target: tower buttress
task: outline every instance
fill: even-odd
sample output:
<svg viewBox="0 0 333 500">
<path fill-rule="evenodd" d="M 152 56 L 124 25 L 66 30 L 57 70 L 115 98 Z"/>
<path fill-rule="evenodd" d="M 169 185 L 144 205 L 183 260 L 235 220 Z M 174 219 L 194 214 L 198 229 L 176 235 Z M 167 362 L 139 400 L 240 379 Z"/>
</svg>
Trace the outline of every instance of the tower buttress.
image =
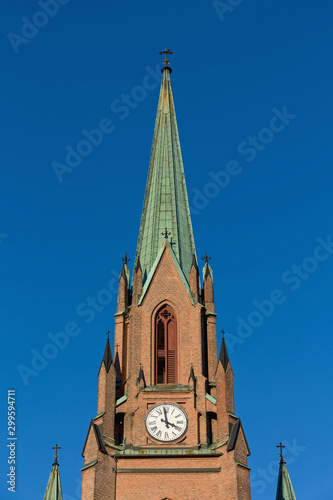
<svg viewBox="0 0 333 500">
<path fill-rule="evenodd" d="M 104 498 L 106 490 L 112 499 L 115 487 L 115 478 L 113 474 L 108 474 L 110 463 L 110 454 L 116 452 L 118 448 L 115 444 L 115 420 L 116 398 L 116 371 L 112 360 L 112 356 L 109 338 L 108 337 L 106 344 L 102 361 L 98 375 L 98 392 L 97 415 L 91 422 L 88 431 L 82 454 L 85 460 L 85 464 L 82 469 L 82 487 L 81 500 L 98 500 Z M 115 464 L 112 458 L 111 463 Z"/>
<path fill-rule="evenodd" d="M 140 260 L 140 258 L 138 257 L 134 271 L 133 278 L 133 302 L 137 302 L 138 298 L 141 294 L 142 290 L 142 284 L 143 278 L 141 265 Z"/>
<path fill-rule="evenodd" d="M 103 358 L 98 375 L 98 393 L 97 416 L 102 415 L 97 419 L 95 419 L 98 425 L 102 424 L 103 434 L 113 439 L 114 435 L 115 421 L 116 382 L 116 373 L 112 358 L 110 343 L 109 339 L 107 339 Z"/>
<path fill-rule="evenodd" d="M 117 398 L 124 394 L 124 383 L 128 375 L 128 364 L 127 360 L 128 356 L 128 308 L 130 304 L 130 289 L 129 284 L 130 276 L 130 272 L 127 265 L 128 260 L 126 255 L 119 279 L 118 288 L 118 292 L 117 311 L 115 315 L 115 358 L 114 362 L 117 375 L 117 381 L 118 385 Z"/>
<path fill-rule="evenodd" d="M 216 382 L 217 416 L 218 432 L 219 436 L 225 436 L 229 434 L 229 424 L 234 422 L 234 419 L 230 415 L 230 414 L 234 415 L 235 410 L 234 405 L 233 371 L 230 362 L 225 341 L 222 337 L 221 349 L 216 370 Z"/>
</svg>

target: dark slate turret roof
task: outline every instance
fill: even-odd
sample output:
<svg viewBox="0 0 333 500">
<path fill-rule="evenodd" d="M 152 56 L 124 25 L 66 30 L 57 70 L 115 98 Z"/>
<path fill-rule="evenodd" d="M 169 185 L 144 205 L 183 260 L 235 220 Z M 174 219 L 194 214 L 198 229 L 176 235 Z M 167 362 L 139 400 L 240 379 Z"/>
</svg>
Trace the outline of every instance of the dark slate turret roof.
<svg viewBox="0 0 333 500">
<path fill-rule="evenodd" d="M 103 357 L 102 362 L 104 362 L 105 368 L 107 372 L 108 372 L 113 362 L 111 348 L 109 338 L 108 338 L 106 342 L 106 344 Z"/>
<path fill-rule="evenodd" d="M 223 336 L 222 340 L 219 358 L 219 362 L 220 360 L 225 371 L 227 370 L 227 367 L 229 362 L 229 358 L 227 350 L 226 343 L 224 338 Z"/>
<path fill-rule="evenodd" d="M 183 165 L 170 77 L 170 68 L 165 68 L 162 72 L 163 74 L 156 119 L 146 190 L 136 253 L 135 268 L 140 257 L 144 284 L 155 261 L 165 237 L 161 233 L 166 230 L 171 233 L 169 237 L 174 252 L 186 279 L 189 283 L 193 255 L 196 254 Z"/>
</svg>

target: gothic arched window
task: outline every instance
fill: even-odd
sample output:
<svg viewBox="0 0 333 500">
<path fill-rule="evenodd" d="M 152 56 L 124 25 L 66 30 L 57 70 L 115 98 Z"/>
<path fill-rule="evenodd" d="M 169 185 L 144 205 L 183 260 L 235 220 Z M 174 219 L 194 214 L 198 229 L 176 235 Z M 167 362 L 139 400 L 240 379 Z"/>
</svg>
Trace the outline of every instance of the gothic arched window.
<svg viewBox="0 0 333 500">
<path fill-rule="evenodd" d="M 156 359 L 156 365 L 155 369 L 156 377 L 156 384 L 177 384 L 177 326 L 175 314 L 169 306 L 164 306 L 156 316 L 155 331 Z"/>
</svg>

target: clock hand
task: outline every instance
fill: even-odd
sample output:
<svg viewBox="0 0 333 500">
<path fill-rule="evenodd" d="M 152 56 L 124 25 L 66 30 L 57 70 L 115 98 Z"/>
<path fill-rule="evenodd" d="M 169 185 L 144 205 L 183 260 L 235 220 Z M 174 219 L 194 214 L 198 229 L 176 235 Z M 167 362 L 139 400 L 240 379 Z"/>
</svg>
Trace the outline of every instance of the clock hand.
<svg viewBox="0 0 333 500">
<path fill-rule="evenodd" d="M 164 411 L 165 419 L 164 423 L 165 422 L 167 428 L 169 428 L 169 424 L 167 416 L 166 408 L 164 407 L 163 406 Z"/>
<path fill-rule="evenodd" d="M 169 425 L 174 425 L 169 422 L 163 419 L 161 419 L 161 422 L 165 423 L 167 428 L 169 428 Z"/>
<path fill-rule="evenodd" d="M 168 422 L 169 425 L 173 427 L 176 427 L 176 425 L 170 422 Z"/>
</svg>

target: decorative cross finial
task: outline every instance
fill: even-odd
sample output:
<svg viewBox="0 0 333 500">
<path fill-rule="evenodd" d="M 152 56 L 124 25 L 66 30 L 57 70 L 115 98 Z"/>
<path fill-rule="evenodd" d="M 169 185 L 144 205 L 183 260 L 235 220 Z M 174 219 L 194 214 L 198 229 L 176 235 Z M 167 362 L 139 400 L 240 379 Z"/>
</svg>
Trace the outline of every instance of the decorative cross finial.
<svg viewBox="0 0 333 500">
<path fill-rule="evenodd" d="M 170 54 L 170 55 L 174 53 L 167 49 L 164 50 L 166 51 L 160 52 L 159 53 L 160 55 L 164 54 L 165 55 L 164 64 L 165 66 L 163 67 L 167 68 L 169 67 L 168 64 L 169 66 L 169 61 L 167 59 L 167 55 Z"/>
<path fill-rule="evenodd" d="M 54 455 L 55 461 L 53 465 L 58 464 L 58 460 L 57 462 L 58 456 L 58 450 L 59 450 L 62 448 L 60 447 L 56 444 L 56 446 L 51 448 L 56 450 L 55 453 L 55 457 Z"/>
<path fill-rule="evenodd" d="M 283 448 L 285 448 L 285 447 L 280 441 L 279 445 L 276 446 L 279 448 L 280 448 L 280 458 L 281 456 L 280 464 L 286 463 L 284 459 Z"/>
<path fill-rule="evenodd" d="M 222 338 L 224 339 L 225 333 L 224 329 L 221 330 L 222 334 Z"/>
<path fill-rule="evenodd" d="M 118 353 L 118 347 L 121 345 L 118 343 L 116 344 L 115 345 L 115 346 L 117 350 Z"/>
<path fill-rule="evenodd" d="M 128 261 L 129 263 L 131 259 L 127 257 L 127 253 L 126 251 L 125 256 L 126 257 L 122 258 L 123 263 L 126 265 L 127 265 Z"/>
<path fill-rule="evenodd" d="M 108 335 L 108 341 L 109 339 L 109 334 L 111 333 L 109 329 L 106 333 L 107 337 Z"/>
<path fill-rule="evenodd" d="M 203 259 L 202 260 L 206 261 L 205 262 L 205 263 L 209 263 L 207 262 L 212 259 L 211 258 L 210 256 L 209 258 L 207 252 L 205 252 L 205 256 L 201 258 Z"/>
<path fill-rule="evenodd" d="M 164 232 L 160 233 L 165 236 L 165 239 L 168 239 L 168 237 L 171 233 L 172 232 L 168 232 L 167 227 L 166 227 Z"/>
</svg>

